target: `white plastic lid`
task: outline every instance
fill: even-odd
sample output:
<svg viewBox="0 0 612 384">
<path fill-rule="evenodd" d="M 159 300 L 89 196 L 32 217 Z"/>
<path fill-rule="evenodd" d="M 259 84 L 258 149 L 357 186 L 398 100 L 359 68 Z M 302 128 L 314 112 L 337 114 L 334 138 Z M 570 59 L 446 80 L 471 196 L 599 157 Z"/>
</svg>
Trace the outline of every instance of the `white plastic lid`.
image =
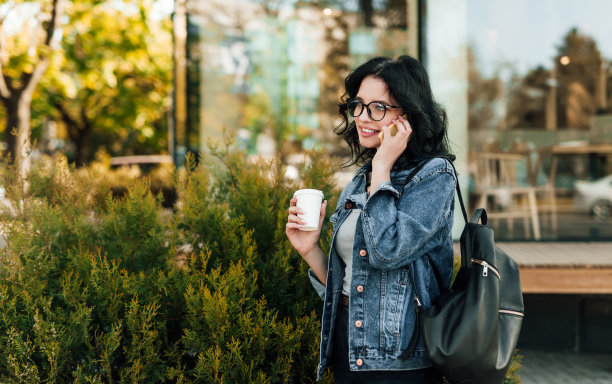
<svg viewBox="0 0 612 384">
<path fill-rule="evenodd" d="M 309 194 L 313 194 L 321 197 L 322 199 L 324 195 L 322 191 L 314 189 L 300 189 L 302 190 L 298 190 L 294 193 L 294 197 L 296 197 L 299 195 Z"/>
</svg>

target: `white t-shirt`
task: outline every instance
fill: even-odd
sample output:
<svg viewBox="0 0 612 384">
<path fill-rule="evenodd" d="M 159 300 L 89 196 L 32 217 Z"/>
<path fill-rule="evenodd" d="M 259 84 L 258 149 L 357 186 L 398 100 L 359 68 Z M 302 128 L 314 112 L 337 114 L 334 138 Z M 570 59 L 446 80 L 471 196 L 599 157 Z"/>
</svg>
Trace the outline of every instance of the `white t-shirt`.
<svg viewBox="0 0 612 384">
<path fill-rule="evenodd" d="M 350 292 L 350 287 L 352 275 L 352 256 L 354 239 L 356 226 L 361 210 L 356 208 L 355 207 L 343 222 L 337 232 L 334 245 L 337 253 L 345 264 L 345 271 L 343 281 L 343 288 L 342 290 L 344 295 L 349 296 Z"/>
</svg>

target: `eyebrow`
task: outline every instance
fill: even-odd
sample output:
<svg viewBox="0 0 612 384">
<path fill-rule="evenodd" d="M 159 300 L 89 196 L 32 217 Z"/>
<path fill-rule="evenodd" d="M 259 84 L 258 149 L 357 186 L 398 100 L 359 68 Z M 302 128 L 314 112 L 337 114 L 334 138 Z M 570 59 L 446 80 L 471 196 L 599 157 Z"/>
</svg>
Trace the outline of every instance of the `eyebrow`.
<svg viewBox="0 0 612 384">
<path fill-rule="evenodd" d="M 374 100 L 369 103 L 378 103 L 382 104 L 386 106 L 392 106 L 393 104 L 389 101 L 378 100 Z M 364 103 L 363 99 L 361 97 L 357 96 L 354 98 L 357 99 L 363 103 L 366 104 L 370 104 L 368 103 Z"/>
</svg>

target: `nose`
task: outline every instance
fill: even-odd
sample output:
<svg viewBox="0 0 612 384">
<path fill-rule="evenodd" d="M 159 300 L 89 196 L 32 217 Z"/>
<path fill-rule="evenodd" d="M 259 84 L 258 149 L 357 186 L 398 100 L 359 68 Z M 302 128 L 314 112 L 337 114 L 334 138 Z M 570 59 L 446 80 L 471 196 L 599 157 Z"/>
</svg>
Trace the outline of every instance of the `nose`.
<svg viewBox="0 0 612 384">
<path fill-rule="evenodd" d="M 361 113 L 358 117 L 359 121 L 364 121 L 368 122 L 373 120 L 371 118 L 370 115 L 369 106 L 363 106 L 363 109 Z"/>
</svg>

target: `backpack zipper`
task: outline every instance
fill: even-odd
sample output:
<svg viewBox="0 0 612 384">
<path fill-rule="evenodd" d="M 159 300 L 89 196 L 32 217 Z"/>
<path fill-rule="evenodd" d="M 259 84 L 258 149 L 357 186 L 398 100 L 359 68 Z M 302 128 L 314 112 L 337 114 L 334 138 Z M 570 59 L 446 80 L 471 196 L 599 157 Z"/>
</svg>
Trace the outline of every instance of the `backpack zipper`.
<svg viewBox="0 0 612 384">
<path fill-rule="evenodd" d="M 477 264 L 481 265 L 483 268 L 483 275 L 484 277 L 488 276 L 488 271 L 490 270 L 500 279 L 502 278 L 501 277 L 498 271 L 491 265 L 485 261 L 480 259 L 471 258 L 470 261 Z"/>
<path fill-rule="evenodd" d="M 499 309 L 499 313 L 510 314 L 522 317 L 524 317 L 524 313 L 516 311 L 509 310 L 503 309 Z"/>
</svg>

